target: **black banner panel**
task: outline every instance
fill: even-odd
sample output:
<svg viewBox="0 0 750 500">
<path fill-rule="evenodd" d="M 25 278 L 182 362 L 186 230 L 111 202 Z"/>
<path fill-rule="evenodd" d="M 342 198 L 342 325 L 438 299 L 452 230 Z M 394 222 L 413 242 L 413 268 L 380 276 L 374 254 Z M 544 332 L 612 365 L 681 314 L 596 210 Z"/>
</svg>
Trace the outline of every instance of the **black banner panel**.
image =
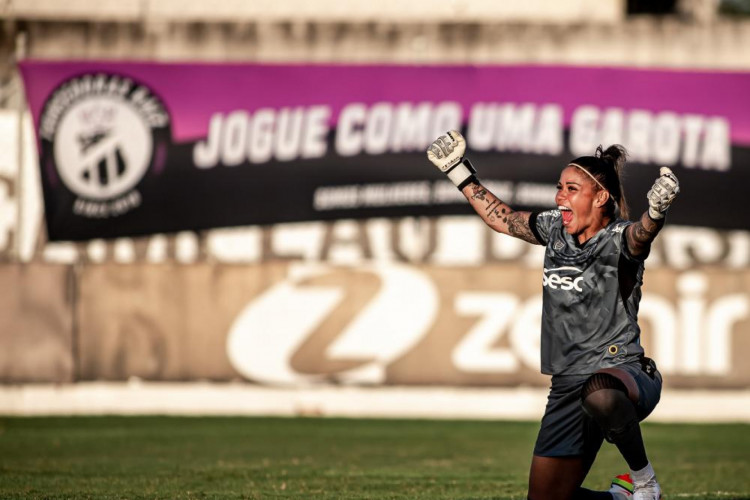
<svg viewBox="0 0 750 500">
<path fill-rule="evenodd" d="M 623 182 L 633 218 L 646 209 L 645 195 L 664 164 L 672 168 L 680 180 L 682 192 L 668 214 L 671 224 L 750 229 L 750 211 L 745 209 L 745 190 L 750 178 L 750 73 L 700 72 L 577 67 L 193 64 L 25 61 L 21 67 L 38 141 L 49 240 L 84 240 L 232 226 L 350 218 L 433 216 L 472 213 L 465 199 L 427 159 L 425 151 L 433 139 L 453 128 L 467 136 L 467 153 L 485 186 L 518 211 L 553 208 L 558 175 L 572 157 L 593 154 L 598 145 L 622 144 L 630 152 Z"/>
</svg>

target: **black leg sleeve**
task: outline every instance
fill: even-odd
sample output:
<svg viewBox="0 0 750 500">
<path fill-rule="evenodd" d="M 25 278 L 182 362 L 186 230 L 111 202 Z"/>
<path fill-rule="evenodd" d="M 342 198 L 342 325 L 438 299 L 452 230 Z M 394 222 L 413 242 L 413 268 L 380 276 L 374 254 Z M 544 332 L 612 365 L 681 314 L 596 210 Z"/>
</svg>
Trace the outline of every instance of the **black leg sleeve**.
<svg viewBox="0 0 750 500">
<path fill-rule="evenodd" d="M 582 389 L 582 404 L 585 412 L 596 421 L 608 441 L 616 445 L 618 449 L 632 470 L 640 470 L 648 464 L 647 458 L 635 407 L 628 397 L 624 384 L 617 378 L 607 374 L 597 373 L 590 378 Z"/>
</svg>

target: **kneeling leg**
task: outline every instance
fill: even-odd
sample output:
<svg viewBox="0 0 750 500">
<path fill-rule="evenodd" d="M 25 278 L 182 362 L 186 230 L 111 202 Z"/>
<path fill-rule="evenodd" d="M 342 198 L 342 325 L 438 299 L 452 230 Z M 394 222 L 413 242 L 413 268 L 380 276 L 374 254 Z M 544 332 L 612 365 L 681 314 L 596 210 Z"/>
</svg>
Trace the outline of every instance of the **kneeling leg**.
<svg viewBox="0 0 750 500">
<path fill-rule="evenodd" d="M 635 406 L 628 396 L 627 389 L 622 381 L 612 375 L 605 373 L 596 373 L 590 377 L 582 389 L 581 397 L 584 411 L 598 423 L 607 441 L 616 445 L 618 449 L 632 470 L 639 470 L 645 467 L 648 463 L 647 457 Z"/>
</svg>

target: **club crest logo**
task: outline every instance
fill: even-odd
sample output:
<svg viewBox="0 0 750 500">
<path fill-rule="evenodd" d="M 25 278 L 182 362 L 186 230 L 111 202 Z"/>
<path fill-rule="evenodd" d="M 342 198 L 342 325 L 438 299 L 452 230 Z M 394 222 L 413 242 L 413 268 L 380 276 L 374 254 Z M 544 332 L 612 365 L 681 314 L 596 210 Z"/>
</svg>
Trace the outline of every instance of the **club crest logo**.
<svg viewBox="0 0 750 500">
<path fill-rule="evenodd" d="M 161 101 L 146 87 L 122 76 L 106 74 L 89 74 L 69 79 L 57 88 L 45 105 L 40 122 L 40 138 L 42 142 L 43 165 L 54 173 L 75 197 L 72 204 L 73 214 L 89 218 L 104 218 L 122 215 L 140 206 L 143 197 L 137 187 L 151 167 L 164 165 L 170 119 Z"/>
</svg>

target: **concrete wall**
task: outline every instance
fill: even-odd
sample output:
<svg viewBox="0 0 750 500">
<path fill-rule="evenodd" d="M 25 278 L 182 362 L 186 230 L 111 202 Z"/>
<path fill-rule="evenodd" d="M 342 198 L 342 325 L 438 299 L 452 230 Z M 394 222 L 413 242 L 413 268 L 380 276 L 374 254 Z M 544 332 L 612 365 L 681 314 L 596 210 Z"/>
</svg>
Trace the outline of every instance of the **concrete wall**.
<svg viewBox="0 0 750 500">
<path fill-rule="evenodd" d="M 368 259 L 351 237 L 353 221 L 239 228 L 136 239 L 53 244 L 45 243 L 34 141 L 14 65 L 17 58 L 319 62 L 478 63 L 531 63 L 743 70 L 750 69 L 750 21 L 716 14 L 717 0 L 681 0 L 676 14 L 665 16 L 627 16 L 624 0 L 528 0 L 521 2 L 438 0 L 391 1 L 277 0 L 273 2 L 161 0 L 0 0 L 0 233 L 0 259 L 13 262 L 0 267 L 0 277 L 13 297 L 0 315 L 3 353 L 0 376 L 5 383 L 141 377 L 160 370 L 139 352 L 154 345 L 140 333 L 151 331 L 138 323 L 144 316 L 126 310 L 127 321 L 107 323 L 108 314 L 120 314 L 115 294 L 108 298 L 111 312 L 94 309 L 105 288 L 141 275 L 152 280 L 169 272 L 183 277 L 199 271 L 209 283 L 223 272 L 249 287 L 269 268 L 280 269 L 290 261 L 313 266 L 349 266 L 348 274 L 376 265 L 407 265 L 411 271 L 428 277 L 489 271 L 522 272 L 532 282 L 542 261 L 535 250 L 514 241 L 491 239 L 478 220 L 465 218 L 373 220 L 361 223 L 379 244 Z M 693 335 L 680 344 L 688 356 L 677 358 L 672 343 L 653 344 L 674 387 L 722 387 L 735 390 L 723 402 L 740 401 L 742 419 L 747 420 L 747 391 L 735 392 L 747 386 L 748 374 L 741 362 L 748 326 L 747 271 L 750 267 L 750 232 L 671 227 L 660 235 L 648 264 L 657 277 L 653 300 L 651 315 L 672 318 L 675 335 Z M 701 311 L 700 324 L 721 320 L 717 307 L 735 307 L 735 321 L 724 328 L 727 350 L 719 363 L 707 364 L 700 356 L 703 336 L 712 329 L 685 328 L 692 312 Z M 43 411 L 69 412 L 76 407 L 67 398 L 54 408 L 43 405 L 57 397 L 50 392 L 27 394 L 28 388 L 0 390 L 0 410 L 28 413 L 40 404 Z M 73 394 L 73 400 L 98 401 L 120 399 L 105 411 L 144 411 L 137 401 L 95 386 L 96 394 Z M 724 415 L 739 415 L 699 394 L 688 407 L 708 412 L 705 418 L 716 419 L 719 407 Z M 421 253 L 429 224 L 435 224 L 438 251 L 427 264 Z M 206 344 L 219 338 L 222 354 L 228 327 L 200 330 Z M 237 411 L 240 400 L 271 401 L 268 392 L 232 398 L 224 412 Z M 110 350 L 110 363 L 96 365 L 98 344 L 120 339 Z M 124 287 L 123 300 L 144 301 L 148 286 Z M 229 325 L 251 294 L 219 318 Z M 222 381 L 237 375 L 217 355 Z M 172 304 L 169 335 L 181 318 L 179 305 Z M 149 306 L 161 312 L 159 299 L 170 305 L 168 287 Z M 393 415 L 403 415 L 410 410 L 401 397 Z M 192 378 L 178 371 L 160 379 L 179 380 Z M 181 388 L 170 386 L 157 399 L 180 393 Z M 216 378 L 215 371 L 193 373 L 193 378 Z M 536 413 L 543 407 L 543 389 L 532 406 Z M 503 406 L 518 406 L 518 393 L 513 393 Z M 456 379 L 432 378 L 425 383 L 456 383 Z M 461 406 L 485 396 L 468 393 Z M 353 404 L 349 398 L 338 414 L 348 414 Z M 93 346 L 92 353 L 85 365 L 80 354 Z M 457 277 L 440 288 L 445 291 L 461 281 Z M 186 398 L 203 405 L 206 401 L 190 393 Z M 20 401 L 16 406 L 1 397 L 9 394 Z M 457 252 L 455 233 L 466 243 Z M 428 406 L 411 398 L 412 408 Z M 200 350 L 200 344 L 175 346 Z M 259 412 L 279 411 L 264 405 Z M 684 407 L 674 413 L 684 419 Z M 105 370 L 119 368 L 114 377 Z M 113 335 L 101 325 L 117 329 Z"/>
</svg>

